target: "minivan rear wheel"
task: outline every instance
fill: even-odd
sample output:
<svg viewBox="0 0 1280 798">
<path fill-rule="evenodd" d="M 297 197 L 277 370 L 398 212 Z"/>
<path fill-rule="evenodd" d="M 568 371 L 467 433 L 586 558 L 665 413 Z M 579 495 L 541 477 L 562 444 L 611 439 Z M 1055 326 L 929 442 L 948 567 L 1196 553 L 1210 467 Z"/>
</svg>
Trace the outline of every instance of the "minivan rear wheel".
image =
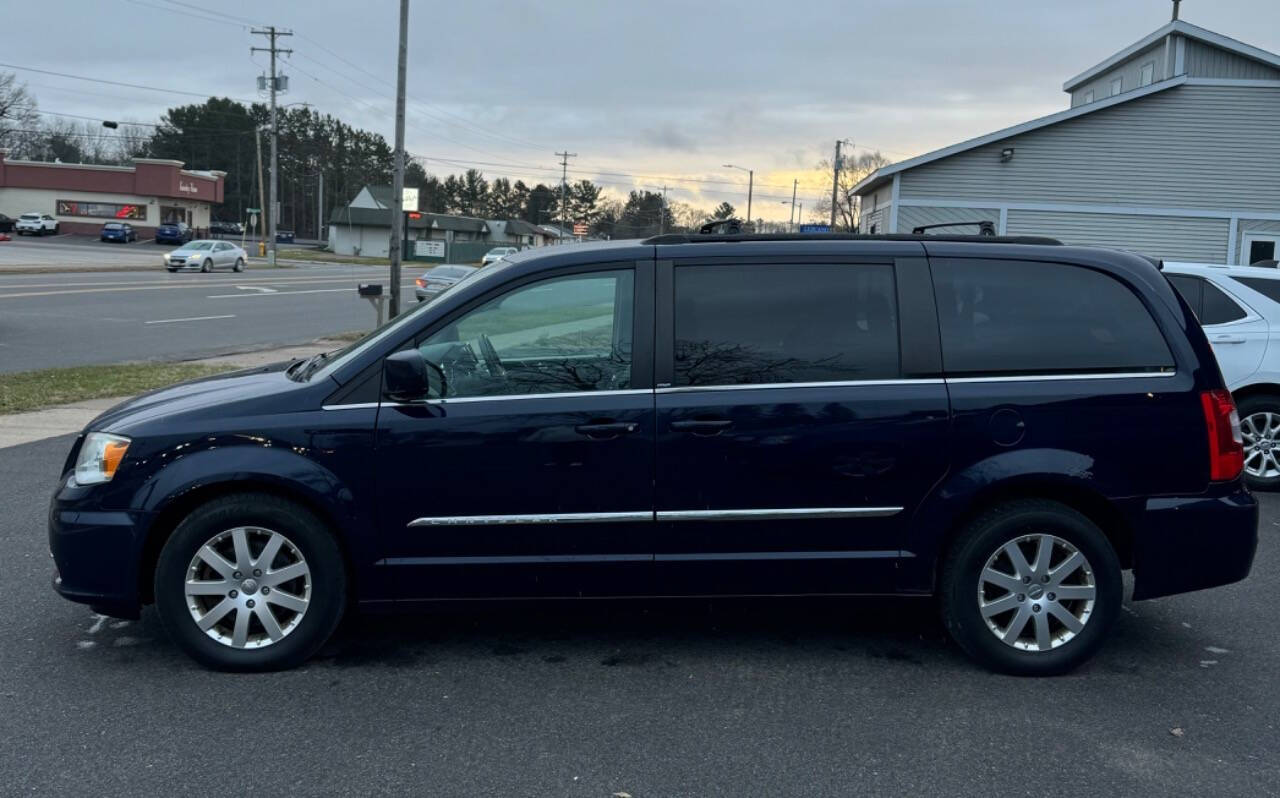
<svg viewBox="0 0 1280 798">
<path fill-rule="evenodd" d="M 304 507 L 271 495 L 239 494 L 218 498 L 197 508 L 180 523 L 162 549 L 155 573 L 155 602 L 163 622 L 172 639 L 192 658 L 209 668 L 228 671 L 263 671 L 294 667 L 313 655 L 335 630 L 346 603 L 346 569 L 335 539 L 323 523 Z"/>
<path fill-rule="evenodd" d="M 987 510 L 968 524 L 948 551 L 942 567 L 940 597 L 943 621 L 954 640 L 972 657 L 996 671 L 1018 675 L 1052 675 L 1070 671 L 1094 654 L 1101 646 L 1120 609 L 1124 594 L 1118 557 L 1106 535 L 1088 518 L 1060 502 L 1028 499 L 1009 502 Z"/>
<path fill-rule="evenodd" d="M 1245 450 L 1244 463 L 1244 477 L 1247 484 L 1253 489 L 1274 490 L 1280 487 L 1280 395 L 1261 394 L 1246 397 L 1238 402 L 1238 413 L 1241 423 L 1241 431 Z"/>
</svg>

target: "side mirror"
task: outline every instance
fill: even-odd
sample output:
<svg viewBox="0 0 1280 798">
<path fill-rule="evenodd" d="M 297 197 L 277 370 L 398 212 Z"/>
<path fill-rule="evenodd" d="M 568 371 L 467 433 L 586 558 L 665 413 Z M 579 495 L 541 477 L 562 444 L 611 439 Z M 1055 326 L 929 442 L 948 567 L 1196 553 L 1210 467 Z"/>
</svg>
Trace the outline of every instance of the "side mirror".
<svg viewBox="0 0 1280 798">
<path fill-rule="evenodd" d="M 447 380 L 442 369 L 437 365 L 428 361 L 416 347 L 391 354 L 384 360 L 384 378 L 386 394 L 390 398 L 397 401 L 412 401 L 426 399 L 432 396 L 445 397 L 447 390 Z"/>
</svg>

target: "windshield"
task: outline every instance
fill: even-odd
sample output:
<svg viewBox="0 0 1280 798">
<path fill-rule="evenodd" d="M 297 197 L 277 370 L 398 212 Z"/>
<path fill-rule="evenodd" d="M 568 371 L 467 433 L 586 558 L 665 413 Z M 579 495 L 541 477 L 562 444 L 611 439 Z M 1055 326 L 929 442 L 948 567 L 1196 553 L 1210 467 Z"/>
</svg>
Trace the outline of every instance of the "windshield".
<svg viewBox="0 0 1280 798">
<path fill-rule="evenodd" d="M 37 220 L 40 218 L 38 214 L 22 214 L 20 218 L 24 220 Z"/>
<path fill-rule="evenodd" d="M 184 249 L 191 250 L 208 250 L 212 248 L 214 242 L 204 241 L 194 241 L 196 242 L 191 242 L 184 247 Z"/>
<path fill-rule="evenodd" d="M 428 272 L 426 276 L 431 277 L 459 277 L 469 272 L 470 270 L 457 267 L 439 267 Z"/>
<path fill-rule="evenodd" d="M 122 229 L 122 225 L 118 223 L 108 223 L 104 225 L 104 229 Z"/>
<path fill-rule="evenodd" d="M 313 379 L 318 375 L 322 377 L 330 375 L 359 356 L 370 348 L 386 340 L 400 335 L 427 309 L 435 306 L 444 296 L 455 296 L 452 290 L 447 294 L 443 293 L 432 299 L 418 304 L 417 308 L 404 312 L 392 321 L 373 331 L 368 335 L 335 352 L 321 368 L 309 375 L 308 379 Z M 457 283 L 456 287 L 464 286 L 482 275 L 491 275 L 497 272 L 490 270 L 475 270 Z"/>
</svg>

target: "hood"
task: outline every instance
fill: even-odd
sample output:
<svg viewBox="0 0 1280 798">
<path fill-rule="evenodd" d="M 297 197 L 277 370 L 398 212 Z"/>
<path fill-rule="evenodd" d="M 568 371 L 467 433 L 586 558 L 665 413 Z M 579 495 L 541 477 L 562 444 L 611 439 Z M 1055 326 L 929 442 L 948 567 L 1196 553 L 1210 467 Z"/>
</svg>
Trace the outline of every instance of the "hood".
<svg viewBox="0 0 1280 798">
<path fill-rule="evenodd" d="M 220 414 L 248 411 L 248 407 L 234 408 L 238 404 L 249 405 L 268 401 L 281 394 L 303 390 L 312 384 L 295 382 L 284 373 L 292 361 L 284 361 L 275 364 L 187 381 L 146 393 L 122 402 L 101 414 L 86 426 L 86 430 L 97 430 L 129 434 L 140 426 L 159 418 L 177 415 L 196 414 L 213 410 Z"/>
</svg>

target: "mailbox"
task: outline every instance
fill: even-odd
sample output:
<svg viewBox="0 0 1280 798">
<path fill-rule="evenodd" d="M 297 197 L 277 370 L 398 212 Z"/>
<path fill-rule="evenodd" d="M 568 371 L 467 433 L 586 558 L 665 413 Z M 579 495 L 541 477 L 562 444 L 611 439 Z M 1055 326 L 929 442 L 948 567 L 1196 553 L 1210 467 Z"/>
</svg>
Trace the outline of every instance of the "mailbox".
<svg viewBox="0 0 1280 798">
<path fill-rule="evenodd" d="M 382 295 L 382 284 L 358 284 L 358 294 L 362 297 L 377 297 Z"/>
</svg>

